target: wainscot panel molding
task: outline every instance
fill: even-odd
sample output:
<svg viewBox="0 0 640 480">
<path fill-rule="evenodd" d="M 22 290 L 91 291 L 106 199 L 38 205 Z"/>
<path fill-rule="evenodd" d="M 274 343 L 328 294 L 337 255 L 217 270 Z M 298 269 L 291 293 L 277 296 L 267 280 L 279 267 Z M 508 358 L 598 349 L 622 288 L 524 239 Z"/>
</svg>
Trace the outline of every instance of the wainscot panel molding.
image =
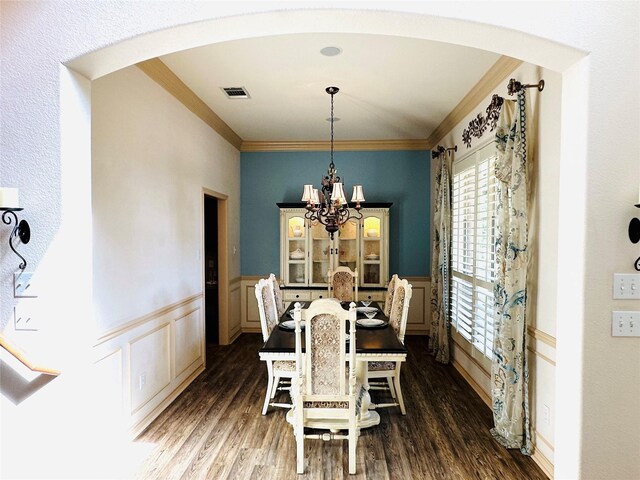
<svg viewBox="0 0 640 480">
<path fill-rule="evenodd" d="M 401 277 L 407 279 L 412 286 L 412 295 L 407 322 L 406 335 L 427 335 L 430 329 L 431 315 L 431 281 L 430 277 Z"/>
<path fill-rule="evenodd" d="M 485 403 L 489 407 L 491 408 L 491 399 L 482 386 L 478 384 L 472 376 L 468 374 L 465 369 L 458 360 L 454 358 L 452 362 L 453 367 L 458 371 Z M 466 352 L 462 351 L 462 355 L 466 355 Z M 471 359 L 471 356 L 466 358 Z"/>
<path fill-rule="evenodd" d="M 412 285 L 412 298 L 410 307 L 406 333 L 408 335 L 427 335 L 429 330 L 431 316 L 430 305 L 430 277 L 402 277 L 407 279 Z M 260 319 L 255 294 L 255 284 L 262 278 L 267 278 L 270 274 L 266 274 L 262 276 L 243 276 L 241 283 L 241 331 L 244 333 L 261 333 Z M 359 288 L 359 297 L 364 298 L 364 293 L 368 290 L 365 288 Z M 296 291 L 309 292 L 303 288 L 294 290 Z M 321 292 L 326 293 L 326 289 L 322 289 Z M 310 290 L 313 292 L 317 292 L 321 290 Z M 289 289 L 286 291 L 294 291 Z"/>
<path fill-rule="evenodd" d="M 242 331 L 242 321 L 241 312 L 238 306 L 241 302 L 242 277 L 236 277 L 230 282 L 229 289 L 229 299 L 230 303 L 233 307 L 233 309 L 230 313 L 229 332 L 229 343 L 231 343 L 238 338 Z"/>
<path fill-rule="evenodd" d="M 486 365 L 490 365 L 488 361 L 484 362 L 474 357 L 480 353 L 453 330 L 452 335 L 452 365 L 461 375 L 486 404 L 489 408 L 493 408 L 490 393 L 490 370 Z M 536 376 L 540 377 L 539 381 L 554 383 L 555 379 L 555 338 L 548 334 L 532 327 L 528 327 L 529 342 L 528 349 L 529 353 L 530 375 L 531 382 L 535 382 Z M 553 479 L 553 464 L 554 444 L 539 430 L 547 430 L 553 426 L 542 424 L 543 415 L 542 411 L 543 405 L 537 405 L 531 403 L 532 424 L 531 428 L 534 447 L 532 458 L 548 477 Z M 535 362 L 538 358 L 545 363 Z"/>
<path fill-rule="evenodd" d="M 203 293 L 198 293 L 129 322 L 117 328 L 104 333 L 98 338 L 93 349 L 95 361 L 93 370 L 96 383 L 102 390 L 109 391 L 108 410 L 119 412 L 118 419 L 133 438 L 145 428 L 205 369 L 205 331 L 202 304 Z"/>
<path fill-rule="evenodd" d="M 527 326 L 527 331 L 530 336 L 547 344 L 555 349 L 556 347 L 556 338 L 543 331 L 533 327 Z"/>
<path fill-rule="evenodd" d="M 534 447 L 531 457 L 534 461 L 543 471 L 551 480 L 555 479 L 554 478 L 554 466 L 552 462 L 538 449 Z"/>
<path fill-rule="evenodd" d="M 427 141 L 423 139 L 406 139 L 402 140 L 350 140 L 334 141 L 334 151 L 382 151 L 405 150 L 428 150 L 427 145 Z M 330 151 L 330 141 L 243 141 L 239 151 L 244 152 L 271 152 L 294 151 Z"/>
<path fill-rule="evenodd" d="M 262 276 L 243 276 L 241 282 L 241 328 L 243 333 L 261 333 L 260 319 L 255 292 L 255 284 L 262 278 L 267 278 L 269 274 Z"/>
<path fill-rule="evenodd" d="M 454 343 L 454 357 L 452 361 L 452 365 L 461 375 L 487 406 L 490 410 L 492 407 L 491 395 L 485 390 L 465 368 L 461 363 L 469 362 L 482 372 L 482 376 L 486 378 L 484 383 L 488 383 L 490 379 L 490 375 L 484 371 L 483 367 L 477 362 L 463 349 L 458 345 Z M 547 450 L 553 453 L 554 449 L 553 445 L 541 434 L 532 427 L 532 435 L 535 445 L 531 457 L 550 479 L 553 479 L 553 472 L 554 468 L 553 464 L 542 450 Z"/>
</svg>

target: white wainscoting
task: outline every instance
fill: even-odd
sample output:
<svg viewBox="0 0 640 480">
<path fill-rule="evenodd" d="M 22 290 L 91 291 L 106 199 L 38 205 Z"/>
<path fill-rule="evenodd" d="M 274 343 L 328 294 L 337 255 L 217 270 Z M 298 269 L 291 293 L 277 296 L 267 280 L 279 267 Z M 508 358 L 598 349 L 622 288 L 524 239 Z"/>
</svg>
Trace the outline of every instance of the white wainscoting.
<svg viewBox="0 0 640 480">
<path fill-rule="evenodd" d="M 412 296 L 407 325 L 406 335 L 424 335 L 428 334 L 431 316 L 430 305 L 430 277 L 406 277 L 408 281 L 412 284 Z M 244 333 L 261 333 L 259 314 L 255 294 L 255 284 L 262 278 L 268 278 L 268 273 L 263 276 L 245 276 L 241 277 L 241 331 Z M 361 298 L 366 289 L 359 289 Z M 299 291 L 306 291 L 302 287 Z"/>
<path fill-rule="evenodd" d="M 241 285 L 242 287 L 241 277 L 238 277 L 230 281 L 229 290 L 229 342 L 231 343 L 236 340 L 243 331 L 242 326 L 242 321 L 240 316 L 241 308 L 237 307 L 241 304 Z"/>
<path fill-rule="evenodd" d="M 110 398 L 105 403 L 132 436 L 137 435 L 157 417 L 167 405 L 181 393 L 205 367 L 205 331 L 202 305 L 203 295 L 199 293 L 134 320 L 101 335 L 94 346 L 94 372 L 96 384 L 101 385 Z"/>
<path fill-rule="evenodd" d="M 532 458 L 549 477 L 553 478 L 554 459 L 555 389 L 555 356 L 556 346 L 554 337 L 540 330 L 528 327 L 528 339 L 529 381 L 531 395 L 530 402 L 532 440 L 534 445 Z M 488 406 L 491 409 L 490 378 L 490 362 L 459 335 L 454 330 L 452 346 L 453 365 Z M 549 408 L 548 422 L 544 413 L 545 407 Z"/>
<path fill-rule="evenodd" d="M 263 277 L 255 276 L 245 276 L 241 277 L 241 328 L 243 333 L 261 333 L 260 318 L 257 304 L 257 300 L 255 296 L 255 284 L 262 278 L 267 278 L 268 274 Z"/>
</svg>

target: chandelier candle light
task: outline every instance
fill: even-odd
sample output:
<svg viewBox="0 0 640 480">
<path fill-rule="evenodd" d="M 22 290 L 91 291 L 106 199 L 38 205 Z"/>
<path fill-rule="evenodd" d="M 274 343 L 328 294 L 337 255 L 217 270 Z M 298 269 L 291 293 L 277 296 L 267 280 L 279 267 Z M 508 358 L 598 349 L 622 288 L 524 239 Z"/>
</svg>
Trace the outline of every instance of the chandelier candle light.
<svg viewBox="0 0 640 480">
<path fill-rule="evenodd" d="M 330 162 L 327 174 L 322 180 L 322 198 L 318 189 L 309 184 L 304 186 L 302 201 L 306 202 L 306 209 L 305 218 L 322 223 L 332 239 L 334 234 L 350 217 L 362 219 L 360 211 L 361 207 L 360 203 L 365 201 L 362 185 L 354 185 L 351 202 L 355 202 L 355 214 L 350 210 L 344 194 L 343 184 L 337 173 L 333 159 L 334 149 L 334 95 L 339 92 L 339 87 L 327 87 L 326 91 L 331 97 L 331 113 Z"/>
</svg>

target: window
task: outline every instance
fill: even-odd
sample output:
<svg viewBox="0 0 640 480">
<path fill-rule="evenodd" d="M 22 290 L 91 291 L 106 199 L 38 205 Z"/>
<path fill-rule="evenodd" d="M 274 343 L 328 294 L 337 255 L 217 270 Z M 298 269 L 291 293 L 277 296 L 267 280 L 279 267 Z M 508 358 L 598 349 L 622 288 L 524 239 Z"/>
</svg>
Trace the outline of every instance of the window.
<svg viewBox="0 0 640 480">
<path fill-rule="evenodd" d="M 495 260 L 495 233 L 496 183 L 493 172 L 495 160 L 495 144 L 491 142 L 453 165 L 452 208 L 452 284 L 451 323 L 454 328 L 481 353 L 491 359 L 493 347 L 493 288 Z"/>
</svg>

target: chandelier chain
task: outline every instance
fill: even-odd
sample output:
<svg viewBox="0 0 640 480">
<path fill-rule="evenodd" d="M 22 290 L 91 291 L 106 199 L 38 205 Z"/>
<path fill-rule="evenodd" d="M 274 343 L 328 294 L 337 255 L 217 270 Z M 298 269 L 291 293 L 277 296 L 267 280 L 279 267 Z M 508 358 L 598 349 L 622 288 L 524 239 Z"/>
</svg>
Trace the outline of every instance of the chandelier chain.
<svg viewBox="0 0 640 480">
<path fill-rule="evenodd" d="M 330 167 L 333 169 L 335 166 L 333 161 L 334 149 L 334 97 L 335 93 L 331 92 L 331 103 L 330 124 L 331 122 L 330 131 Z"/>
<path fill-rule="evenodd" d="M 339 87 L 326 87 L 325 92 L 331 95 L 330 106 L 330 162 L 327 175 L 322 178 L 320 191 L 309 184 L 305 185 L 302 200 L 307 201 L 305 219 L 322 224 L 332 239 L 341 226 L 351 218 L 363 219 L 360 202 L 365 202 L 361 186 L 355 186 L 352 201 L 356 202 L 353 212 L 350 208 L 344 194 L 341 178 L 336 173 L 334 161 L 334 95 L 339 92 Z"/>
</svg>

